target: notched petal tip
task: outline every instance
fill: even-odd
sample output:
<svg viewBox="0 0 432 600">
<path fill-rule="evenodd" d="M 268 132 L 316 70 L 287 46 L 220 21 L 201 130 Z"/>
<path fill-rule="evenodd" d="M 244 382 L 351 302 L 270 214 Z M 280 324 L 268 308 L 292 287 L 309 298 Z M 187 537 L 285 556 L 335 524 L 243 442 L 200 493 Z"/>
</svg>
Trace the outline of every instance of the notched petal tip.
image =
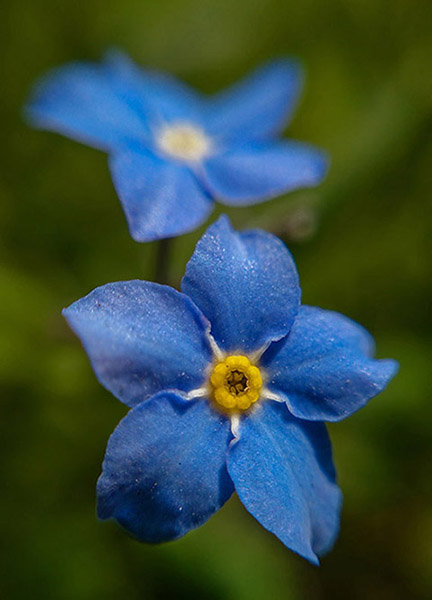
<svg viewBox="0 0 432 600">
<path fill-rule="evenodd" d="M 280 342 L 272 345 L 263 356 L 262 360 L 268 375 L 268 387 L 271 392 L 285 399 L 292 414 L 299 418 L 311 421 L 340 421 L 358 410 L 383 390 L 398 371 L 398 363 L 391 359 L 373 359 L 375 341 L 364 328 L 345 316 L 335 312 L 308 306 L 301 306 L 289 335 Z"/>
<path fill-rule="evenodd" d="M 222 351 L 233 353 L 240 351 L 249 355 L 263 350 L 269 343 L 285 336 L 289 330 L 299 307 L 301 293 L 297 271 L 291 255 L 285 245 L 272 234 L 259 230 L 234 231 L 229 218 L 223 215 L 211 225 L 199 241 L 189 262 L 182 283 L 182 289 L 196 304 L 211 322 L 212 328 L 211 332 Z"/>
<path fill-rule="evenodd" d="M 369 392 L 368 395 L 368 401 L 385 390 L 388 385 L 398 372 L 399 370 L 399 363 L 393 359 L 376 359 L 370 358 L 365 364 L 363 372 L 365 376 L 364 384 L 365 388 L 365 393 Z"/>
<path fill-rule="evenodd" d="M 400 366 L 397 360 L 391 359 L 371 359 L 371 378 L 372 384 L 375 388 L 374 393 L 369 399 L 371 399 L 385 390 L 395 376 L 398 374 Z"/>
</svg>

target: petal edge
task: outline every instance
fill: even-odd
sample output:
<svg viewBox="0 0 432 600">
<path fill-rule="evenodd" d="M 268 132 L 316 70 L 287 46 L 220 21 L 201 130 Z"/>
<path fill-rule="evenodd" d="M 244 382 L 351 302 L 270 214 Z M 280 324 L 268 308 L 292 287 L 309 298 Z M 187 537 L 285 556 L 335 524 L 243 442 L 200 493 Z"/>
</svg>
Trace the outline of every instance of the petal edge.
<svg viewBox="0 0 432 600">
<path fill-rule="evenodd" d="M 277 237 L 260 230 L 252 230 L 241 232 L 234 231 L 228 218 L 223 215 L 206 232 L 198 243 L 192 256 L 187 265 L 185 275 L 182 281 L 182 291 L 190 297 L 210 321 L 212 334 L 221 349 L 232 352 L 236 351 L 251 352 L 261 350 L 272 341 L 279 339 L 288 333 L 299 307 L 301 293 L 295 264 L 287 248 Z"/>
<path fill-rule="evenodd" d="M 212 411 L 206 400 L 185 402 L 174 394 L 161 393 L 131 410 L 116 428 L 109 440 L 101 474 L 97 484 L 98 500 L 98 516 L 102 519 L 114 518 L 130 533 L 141 541 L 156 543 L 179 538 L 191 529 L 201 525 L 228 500 L 233 491 L 233 485 L 226 470 L 225 459 L 227 447 L 231 436 L 228 420 Z"/>
<path fill-rule="evenodd" d="M 289 548 L 314 564 L 319 564 L 318 556 L 330 550 L 338 533 L 342 496 L 336 482 L 329 438 L 324 424 L 301 421 L 292 416 L 284 405 L 269 401 L 263 402 L 261 406 L 242 421 L 240 428 L 240 439 L 229 446 L 228 469 L 240 499 L 250 513 L 267 529 L 276 536 Z"/>
<path fill-rule="evenodd" d="M 130 407 L 165 389 L 173 389 L 186 392 L 201 386 L 206 378 L 206 369 L 212 358 L 207 336 L 208 322 L 188 297 L 166 286 L 149 282 L 135 280 L 110 284 L 97 288 L 64 310 L 63 314 L 73 330 L 82 341 L 98 380 L 119 399 Z"/>
<path fill-rule="evenodd" d="M 390 359 L 377 360 L 372 358 L 374 347 L 373 339 L 365 329 L 350 319 L 338 313 L 314 307 L 302 306 L 299 311 L 289 335 L 283 340 L 272 345 L 261 359 L 269 377 L 268 389 L 286 400 L 290 410 L 296 417 L 314 421 L 339 421 L 361 408 L 371 399 L 383 390 L 398 370 L 397 362 Z"/>
</svg>

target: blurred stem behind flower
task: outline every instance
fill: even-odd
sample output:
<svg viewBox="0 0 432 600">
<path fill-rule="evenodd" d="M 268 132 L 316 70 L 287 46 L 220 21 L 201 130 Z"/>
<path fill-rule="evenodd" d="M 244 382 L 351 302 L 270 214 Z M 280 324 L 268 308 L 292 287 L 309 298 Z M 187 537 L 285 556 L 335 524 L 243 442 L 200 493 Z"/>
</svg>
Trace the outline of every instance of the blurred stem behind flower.
<svg viewBox="0 0 432 600">
<path fill-rule="evenodd" d="M 169 267 L 170 261 L 170 257 L 172 253 L 172 238 L 160 239 L 157 244 L 155 266 L 155 280 L 162 284 L 169 284 L 170 271 Z"/>
</svg>

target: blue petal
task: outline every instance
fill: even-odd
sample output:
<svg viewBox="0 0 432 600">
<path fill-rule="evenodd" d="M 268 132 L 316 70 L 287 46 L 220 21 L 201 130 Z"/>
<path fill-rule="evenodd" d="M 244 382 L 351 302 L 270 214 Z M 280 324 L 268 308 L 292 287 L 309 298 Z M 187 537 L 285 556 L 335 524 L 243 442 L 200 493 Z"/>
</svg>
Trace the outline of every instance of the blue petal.
<svg viewBox="0 0 432 600">
<path fill-rule="evenodd" d="M 271 346 L 262 358 L 262 364 L 266 369 L 268 380 L 267 387 L 286 400 L 291 411 L 295 416 L 310 420 L 338 421 L 348 416 L 365 405 L 367 401 L 382 391 L 397 371 L 398 365 L 394 360 L 375 360 L 371 358 L 374 350 L 372 337 L 360 326 L 346 317 L 337 313 L 302 305 L 288 337 Z"/>
<path fill-rule="evenodd" d="M 231 437 L 229 420 L 213 411 L 206 400 L 184 402 L 173 394 L 161 393 L 133 409 L 120 423 L 109 440 L 101 476 L 97 484 L 98 500 L 98 514 L 101 519 L 114 518 L 135 537 L 145 542 L 160 542 L 175 539 L 202 524 L 228 500 L 234 489 L 226 469 L 226 452 Z"/>
<path fill-rule="evenodd" d="M 225 138 L 246 140 L 267 138 L 276 134 L 284 128 L 295 107 L 302 83 L 302 72 L 298 62 L 287 60 L 278 60 L 267 64 L 258 69 L 247 78 L 226 91 L 219 94 L 209 101 L 207 115 L 207 126 L 211 132 Z"/>
<path fill-rule="evenodd" d="M 242 421 L 240 427 L 240 439 L 231 445 L 228 460 L 228 470 L 240 499 L 249 512 L 267 529 L 274 534 L 289 548 L 315 564 L 319 562 L 317 556 L 327 552 L 333 544 L 338 532 L 340 511 L 342 500 L 341 493 L 335 482 L 335 473 L 332 461 L 330 442 L 324 424 L 302 422 L 291 416 L 285 405 L 272 402 L 265 402 Z"/>
<path fill-rule="evenodd" d="M 267 144 L 261 144 L 253 143 L 232 149 L 222 154 L 212 156 L 203 164 L 203 176 L 207 186 L 213 196 L 225 204 L 235 206 L 249 205 L 264 201 L 294 190 L 314 186 L 321 182 L 327 172 L 327 159 L 321 151 L 302 143 L 292 141 Z"/>
<path fill-rule="evenodd" d="M 65 317 L 71 327 L 80 338 L 86 350 L 99 381 L 120 400 L 129 406 L 133 406 L 159 391 L 170 389 L 188 392 L 203 385 L 206 377 L 206 369 L 212 359 L 206 335 L 207 321 L 189 298 L 171 288 L 154 283 L 142 281 L 131 281 L 109 284 L 98 288 L 63 311 Z"/>
<path fill-rule="evenodd" d="M 136 241 L 143 242 L 180 235 L 193 230 L 206 220 L 213 207 L 213 203 L 190 170 L 181 163 L 163 161 L 150 153 L 144 151 L 138 152 L 130 150 L 116 154 L 109 160 L 113 181 L 125 212 L 131 235 Z"/>
<path fill-rule="evenodd" d="M 119 145 L 126 145 L 132 140 L 148 140 L 150 135 L 146 116 L 133 102 L 129 102 L 126 89 L 118 88 L 116 79 L 110 75 L 103 66 L 90 63 L 73 63 L 55 70 L 40 80 L 26 108 L 26 114 L 32 124 L 36 127 L 61 133 L 76 140 L 107 151 Z"/>
<path fill-rule="evenodd" d="M 232 352 L 250 352 L 260 349 L 273 340 L 277 340 L 287 334 L 296 315 L 300 300 L 300 291 L 297 272 L 292 257 L 282 242 L 272 235 L 258 230 L 238 233 L 233 230 L 227 217 L 223 216 L 210 227 L 198 243 L 186 269 L 182 284 L 182 290 L 189 295 L 210 321 L 212 334 L 220 347 L 224 350 Z"/>
<path fill-rule="evenodd" d="M 136 106 L 141 112 L 146 114 L 151 122 L 152 129 L 167 122 L 191 122 L 202 126 L 203 99 L 198 93 L 186 84 L 165 73 L 148 69 L 142 69 L 125 54 L 119 51 L 112 51 L 106 54 L 105 66 L 107 73 L 115 80 L 117 85 L 127 96 L 129 102 Z"/>
</svg>

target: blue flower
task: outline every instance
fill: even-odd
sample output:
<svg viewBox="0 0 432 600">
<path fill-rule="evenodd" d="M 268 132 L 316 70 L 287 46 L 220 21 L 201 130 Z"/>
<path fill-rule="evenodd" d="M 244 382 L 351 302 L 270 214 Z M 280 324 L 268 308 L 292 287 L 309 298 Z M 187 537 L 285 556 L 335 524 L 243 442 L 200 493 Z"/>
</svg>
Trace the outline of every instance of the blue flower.
<svg viewBox="0 0 432 600">
<path fill-rule="evenodd" d="M 336 484 L 330 444 L 324 421 L 338 421 L 364 406 L 368 400 L 383 390 L 398 368 L 394 360 L 373 360 L 373 340 L 362 327 L 338 313 L 300 304 L 300 289 L 294 261 L 285 246 L 272 235 L 259 230 L 236 233 L 223 216 L 202 236 L 186 269 L 181 292 L 160 284 L 142 281 L 119 282 L 102 286 L 64 310 L 68 322 L 83 342 L 99 381 L 131 409 L 109 439 L 101 477 L 97 483 L 99 518 L 114 518 L 138 539 L 149 543 L 175 539 L 203 523 L 228 500 L 234 490 L 250 513 L 289 548 L 314 563 L 332 546 L 338 531 L 341 494 Z"/>
<path fill-rule="evenodd" d="M 276 140 L 292 113 L 301 87 L 301 70 L 297 63 L 286 60 L 273 61 L 259 69 L 246 80 L 215 96 L 207 98 L 167 75 L 142 70 L 123 54 L 110 52 L 102 64 L 76 63 L 60 68 L 39 83 L 27 107 L 27 116 L 34 126 L 58 132 L 107 152 L 113 181 L 124 209 L 132 238 L 141 242 L 174 236 L 193 230 L 208 218 L 215 200 L 234 206 L 255 204 L 292 190 L 317 185 L 325 175 L 327 162 L 323 153 L 301 142 Z"/>
</svg>

